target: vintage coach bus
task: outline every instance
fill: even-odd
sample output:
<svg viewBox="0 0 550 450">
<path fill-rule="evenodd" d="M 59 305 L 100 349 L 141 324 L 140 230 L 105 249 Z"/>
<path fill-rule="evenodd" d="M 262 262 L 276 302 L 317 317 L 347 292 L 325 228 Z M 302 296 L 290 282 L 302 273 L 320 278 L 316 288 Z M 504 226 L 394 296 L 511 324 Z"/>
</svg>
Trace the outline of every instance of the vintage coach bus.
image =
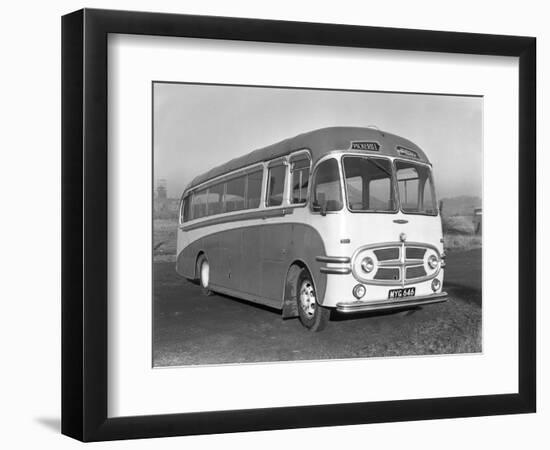
<svg viewBox="0 0 550 450">
<path fill-rule="evenodd" d="M 218 292 L 280 309 L 284 318 L 298 316 L 305 327 L 315 331 L 321 330 L 329 319 L 331 308 L 344 313 L 411 307 L 445 301 L 447 296 L 442 287 L 445 258 L 442 240 L 442 227 L 435 194 L 431 165 L 423 151 L 410 141 L 374 128 L 332 127 L 308 132 L 236 158 L 195 178 L 184 191 L 180 206 L 176 269 L 179 274 L 199 284 L 204 294 Z"/>
</svg>

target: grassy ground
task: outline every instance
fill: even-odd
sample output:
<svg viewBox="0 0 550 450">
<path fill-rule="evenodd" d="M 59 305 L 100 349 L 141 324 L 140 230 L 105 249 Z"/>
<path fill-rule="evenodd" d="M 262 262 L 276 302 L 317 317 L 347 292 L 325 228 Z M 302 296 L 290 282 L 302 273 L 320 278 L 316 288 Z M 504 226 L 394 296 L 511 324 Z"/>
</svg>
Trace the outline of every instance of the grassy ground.
<svg viewBox="0 0 550 450">
<path fill-rule="evenodd" d="M 458 234 L 448 233 L 444 235 L 444 248 L 448 251 L 465 251 L 482 248 L 482 235 L 464 234 Z"/>
<path fill-rule="evenodd" d="M 153 260 L 156 262 L 164 261 L 165 262 L 175 262 L 177 238 L 177 221 L 174 219 L 155 219 L 153 225 L 154 229 L 153 238 Z"/>
</svg>

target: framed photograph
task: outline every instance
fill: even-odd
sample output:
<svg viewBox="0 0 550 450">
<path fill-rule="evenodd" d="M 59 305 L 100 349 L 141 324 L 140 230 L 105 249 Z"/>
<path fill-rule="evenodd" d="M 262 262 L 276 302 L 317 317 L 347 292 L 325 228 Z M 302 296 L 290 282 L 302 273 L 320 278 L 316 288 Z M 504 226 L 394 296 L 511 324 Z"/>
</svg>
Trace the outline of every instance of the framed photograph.
<svg viewBox="0 0 550 450">
<path fill-rule="evenodd" d="M 62 17 L 62 289 L 62 433 L 83 441 L 92 441 L 536 412 L 536 171 L 535 38 L 232 18 L 84 9 Z"/>
</svg>

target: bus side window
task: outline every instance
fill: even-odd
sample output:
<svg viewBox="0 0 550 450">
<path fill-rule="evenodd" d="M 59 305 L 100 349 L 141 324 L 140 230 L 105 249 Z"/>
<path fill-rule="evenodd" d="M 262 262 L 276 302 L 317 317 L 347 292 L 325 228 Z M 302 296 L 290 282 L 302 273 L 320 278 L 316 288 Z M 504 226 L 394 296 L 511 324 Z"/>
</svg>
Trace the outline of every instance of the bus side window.
<svg viewBox="0 0 550 450">
<path fill-rule="evenodd" d="M 259 170 L 248 174 L 247 177 L 247 204 L 246 209 L 251 209 L 258 208 L 260 205 L 261 194 L 263 175 L 263 170 Z"/>
<path fill-rule="evenodd" d="M 302 159 L 292 163 L 292 170 L 291 174 L 292 178 L 291 183 L 292 188 L 291 203 L 296 204 L 306 203 L 306 199 L 309 179 L 310 167 L 310 163 L 309 159 Z"/>
<path fill-rule="evenodd" d="M 190 211 L 191 195 L 189 195 L 184 198 L 183 199 L 180 211 L 180 223 L 186 222 L 190 220 Z"/>
<path fill-rule="evenodd" d="M 279 206 L 282 204 L 283 200 L 284 187 L 285 183 L 286 167 L 285 165 L 280 165 L 269 168 L 268 182 L 267 199 L 266 206 Z"/>
<path fill-rule="evenodd" d="M 226 212 L 230 212 L 234 211 L 243 210 L 245 207 L 245 176 L 241 176 L 230 180 L 226 182 L 226 191 L 224 199 L 225 209 Z"/>
<path fill-rule="evenodd" d="M 208 214 L 209 216 L 221 213 L 224 211 L 222 210 L 223 202 L 224 184 L 220 183 L 209 188 L 208 201 Z"/>
<path fill-rule="evenodd" d="M 192 199 L 192 213 L 194 219 L 200 218 L 206 216 L 207 212 L 207 203 L 208 193 L 207 189 L 203 189 L 194 193 Z"/>
<path fill-rule="evenodd" d="M 320 163 L 315 173 L 315 179 L 313 185 L 313 205 L 314 211 L 320 207 L 327 211 L 339 211 L 343 206 L 338 163 L 334 157 Z"/>
</svg>

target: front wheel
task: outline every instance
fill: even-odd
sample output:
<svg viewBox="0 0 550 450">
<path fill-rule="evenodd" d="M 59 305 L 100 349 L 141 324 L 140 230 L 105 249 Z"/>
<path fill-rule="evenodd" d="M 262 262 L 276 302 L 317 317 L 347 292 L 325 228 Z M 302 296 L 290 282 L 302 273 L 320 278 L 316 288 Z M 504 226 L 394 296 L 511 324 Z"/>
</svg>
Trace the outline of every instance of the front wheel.
<svg viewBox="0 0 550 450">
<path fill-rule="evenodd" d="M 297 300 L 299 317 L 302 324 L 311 331 L 320 331 L 325 328 L 330 316 L 330 310 L 319 305 L 317 299 L 315 288 L 311 276 L 307 270 L 303 269 L 298 278 Z"/>
</svg>

